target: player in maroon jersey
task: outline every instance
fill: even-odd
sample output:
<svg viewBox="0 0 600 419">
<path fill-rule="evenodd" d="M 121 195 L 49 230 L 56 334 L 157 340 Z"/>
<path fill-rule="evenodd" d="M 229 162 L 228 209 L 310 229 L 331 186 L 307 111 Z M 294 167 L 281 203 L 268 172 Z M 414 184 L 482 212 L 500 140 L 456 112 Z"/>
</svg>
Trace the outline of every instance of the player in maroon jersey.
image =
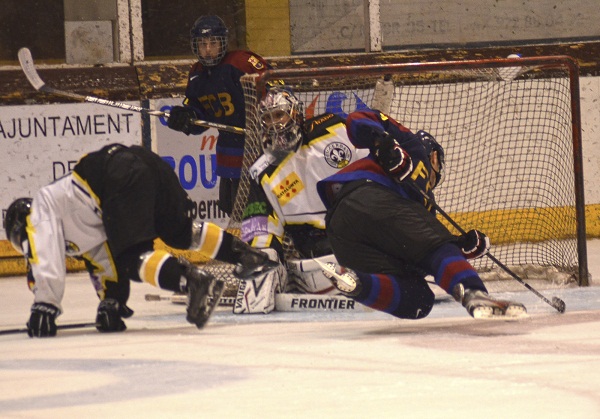
<svg viewBox="0 0 600 419">
<path fill-rule="evenodd" d="M 167 125 L 172 129 L 189 134 L 200 134 L 208 128 L 192 125 L 192 120 L 199 119 L 232 126 L 245 127 L 245 101 L 240 79 L 244 74 L 260 73 L 268 68 L 266 61 L 260 56 L 249 51 L 237 50 L 228 52 L 228 30 L 221 18 L 211 15 L 198 18 L 191 29 L 191 47 L 198 60 L 190 70 L 183 106 L 176 106 L 171 109 Z M 220 178 L 219 189 L 219 205 L 224 212 L 231 214 L 232 207 L 238 187 L 242 164 L 244 145 L 244 136 L 236 133 L 220 131 L 216 147 L 217 162 L 216 173 Z"/>
</svg>

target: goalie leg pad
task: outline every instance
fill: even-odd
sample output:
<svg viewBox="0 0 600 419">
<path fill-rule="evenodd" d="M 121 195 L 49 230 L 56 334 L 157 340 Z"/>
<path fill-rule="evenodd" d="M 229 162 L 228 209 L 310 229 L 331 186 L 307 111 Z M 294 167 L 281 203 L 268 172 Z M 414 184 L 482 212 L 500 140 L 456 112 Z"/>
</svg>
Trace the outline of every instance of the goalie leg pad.
<svg viewBox="0 0 600 419">
<path fill-rule="evenodd" d="M 321 267 L 316 260 L 323 263 L 337 263 L 334 255 L 328 255 L 313 259 L 292 259 L 286 261 L 288 272 L 288 291 L 311 294 L 341 295 L 340 291 L 334 286 L 331 281 L 324 273 Z"/>
<path fill-rule="evenodd" d="M 279 262 L 275 267 L 263 272 L 255 274 L 249 278 L 240 281 L 233 309 L 234 314 L 268 313 L 274 310 L 275 306 L 275 294 L 284 290 L 287 282 L 287 272 L 284 266 Z M 276 257 L 276 253 L 273 249 L 274 255 L 270 255 L 271 260 Z"/>
</svg>

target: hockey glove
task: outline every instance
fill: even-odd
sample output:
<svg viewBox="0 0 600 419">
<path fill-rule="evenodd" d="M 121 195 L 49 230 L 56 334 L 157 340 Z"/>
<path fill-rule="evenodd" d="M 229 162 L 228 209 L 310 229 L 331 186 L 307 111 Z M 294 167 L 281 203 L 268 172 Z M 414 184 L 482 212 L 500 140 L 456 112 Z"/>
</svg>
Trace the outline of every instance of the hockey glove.
<svg viewBox="0 0 600 419">
<path fill-rule="evenodd" d="M 457 242 L 458 246 L 460 247 L 463 254 L 467 259 L 476 259 L 482 257 L 488 253 L 491 247 L 489 238 L 483 233 L 477 230 L 471 230 L 458 237 Z"/>
<path fill-rule="evenodd" d="M 132 310 L 124 304 L 120 304 L 117 300 L 109 298 L 100 302 L 97 312 L 96 323 L 96 327 L 99 332 L 118 332 L 126 330 L 126 326 L 122 319 L 130 317 L 134 314 Z"/>
<path fill-rule="evenodd" d="M 198 119 L 194 110 L 188 107 L 180 106 L 173 106 L 169 114 L 168 122 L 168 127 L 174 130 L 183 132 L 184 134 L 189 135 L 191 132 L 192 124 L 193 126 L 192 120 Z"/>
<path fill-rule="evenodd" d="M 390 176 L 397 182 L 402 182 L 412 172 L 413 168 L 412 160 L 408 153 L 402 148 L 396 140 L 387 133 L 384 132 L 375 142 L 374 151 L 375 157 L 386 173 Z"/>
<path fill-rule="evenodd" d="M 45 303 L 34 303 L 31 308 L 31 313 L 30 318 L 27 324 L 27 332 L 29 337 L 51 337 L 56 336 L 57 328 L 55 320 L 59 313 L 58 308 L 53 305 Z"/>
</svg>

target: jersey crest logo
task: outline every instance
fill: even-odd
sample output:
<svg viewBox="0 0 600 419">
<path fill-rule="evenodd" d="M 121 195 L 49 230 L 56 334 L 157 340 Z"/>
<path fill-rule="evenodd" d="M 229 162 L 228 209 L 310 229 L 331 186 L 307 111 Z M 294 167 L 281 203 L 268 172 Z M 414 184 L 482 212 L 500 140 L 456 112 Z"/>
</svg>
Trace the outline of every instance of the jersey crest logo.
<svg viewBox="0 0 600 419">
<path fill-rule="evenodd" d="M 345 167 L 349 164 L 352 157 L 352 152 L 348 146 L 340 142 L 333 142 L 326 147 L 324 151 L 324 156 L 327 163 L 332 167 L 337 169 L 341 169 Z"/>
<path fill-rule="evenodd" d="M 250 56 L 248 60 L 248 61 L 252 66 L 258 70 L 262 70 L 264 67 L 263 63 L 256 57 L 254 56 Z"/>
<path fill-rule="evenodd" d="M 284 178 L 279 184 L 275 186 L 272 190 L 276 197 L 282 207 L 286 204 L 303 190 L 304 186 L 297 174 L 294 172 Z"/>
</svg>

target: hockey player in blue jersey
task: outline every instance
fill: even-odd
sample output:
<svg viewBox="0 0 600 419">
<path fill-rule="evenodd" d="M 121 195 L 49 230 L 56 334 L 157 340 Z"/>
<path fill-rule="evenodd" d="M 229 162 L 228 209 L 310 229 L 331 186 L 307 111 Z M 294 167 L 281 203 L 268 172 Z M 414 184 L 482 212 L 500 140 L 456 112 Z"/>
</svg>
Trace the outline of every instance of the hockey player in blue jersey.
<svg viewBox="0 0 600 419">
<path fill-rule="evenodd" d="M 191 121 L 197 119 L 238 127 L 245 127 L 245 101 L 240 79 L 242 75 L 264 72 L 268 67 L 266 61 L 258 55 L 248 51 L 238 50 L 228 52 L 228 30 L 224 23 L 218 16 L 208 15 L 197 19 L 191 30 L 191 48 L 198 60 L 190 69 L 183 106 L 176 106 L 171 109 L 167 125 L 172 129 L 189 134 L 199 134 L 208 129 L 194 125 Z M 216 147 L 217 168 L 216 173 L 219 178 L 219 206 L 225 213 L 230 214 L 239 183 L 244 149 L 244 135 L 220 130 Z"/>
<path fill-rule="evenodd" d="M 442 182 L 444 169 L 444 150 L 430 134 L 424 131 L 414 133 L 393 119 L 377 111 L 365 110 L 352 113 L 347 118 L 348 137 L 357 148 L 369 148 L 370 155 L 352 164 L 318 184 L 319 193 L 328 210 L 326 231 L 339 265 L 323 265 L 326 273 L 343 293 L 368 306 L 388 313 L 400 318 L 417 319 L 427 317 L 433 306 L 435 296 L 424 277 L 428 275 L 433 276 L 435 283 L 464 306 L 470 315 L 476 318 L 525 315 L 527 309 L 521 304 L 492 298 L 469 260 L 483 256 L 489 251 L 490 243 L 486 235 L 476 229 L 459 236 L 453 235 L 436 217 L 431 204 L 434 200 L 433 189 Z M 430 198 L 425 199 L 422 191 Z"/>
</svg>

